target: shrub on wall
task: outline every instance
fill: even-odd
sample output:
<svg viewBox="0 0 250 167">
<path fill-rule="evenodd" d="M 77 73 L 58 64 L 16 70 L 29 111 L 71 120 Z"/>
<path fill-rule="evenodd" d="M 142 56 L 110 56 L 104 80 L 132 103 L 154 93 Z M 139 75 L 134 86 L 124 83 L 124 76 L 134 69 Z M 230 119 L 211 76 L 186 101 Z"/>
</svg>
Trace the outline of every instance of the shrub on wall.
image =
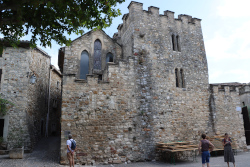
<svg viewBox="0 0 250 167">
<path fill-rule="evenodd" d="M 14 104 L 5 99 L 1 98 L 1 95 L 0 97 L 0 116 L 2 116 L 6 115 L 7 112 L 9 108 L 10 107 L 14 105 Z M 9 107 L 8 106 L 9 104 Z"/>
</svg>

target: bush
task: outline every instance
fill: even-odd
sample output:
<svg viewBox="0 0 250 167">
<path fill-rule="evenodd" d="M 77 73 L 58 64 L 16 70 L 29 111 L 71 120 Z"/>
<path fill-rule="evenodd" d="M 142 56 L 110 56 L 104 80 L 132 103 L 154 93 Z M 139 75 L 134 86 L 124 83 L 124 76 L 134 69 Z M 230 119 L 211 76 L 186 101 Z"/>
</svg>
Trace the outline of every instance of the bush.
<svg viewBox="0 0 250 167">
<path fill-rule="evenodd" d="M 9 108 L 8 109 L 8 105 L 13 106 L 14 104 L 5 99 L 1 98 L 1 95 L 0 98 L 0 116 L 2 116 L 6 115 L 7 112 Z"/>
</svg>

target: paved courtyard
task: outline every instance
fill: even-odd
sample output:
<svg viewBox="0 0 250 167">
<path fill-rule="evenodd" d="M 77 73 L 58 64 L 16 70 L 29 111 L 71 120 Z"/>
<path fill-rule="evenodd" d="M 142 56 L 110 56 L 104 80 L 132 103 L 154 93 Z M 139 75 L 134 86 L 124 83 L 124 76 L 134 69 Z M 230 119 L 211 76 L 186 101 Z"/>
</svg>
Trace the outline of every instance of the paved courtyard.
<svg viewBox="0 0 250 167">
<path fill-rule="evenodd" d="M 9 159 L 7 155 L 0 155 L 0 167 L 67 167 L 69 166 L 59 164 L 59 158 L 60 138 L 58 137 L 51 137 L 47 138 L 43 138 L 38 144 L 32 153 L 26 153 L 23 159 Z M 174 167 L 201 167 L 201 158 L 197 156 L 197 162 L 193 162 L 192 160 L 183 162 L 176 162 L 176 165 L 165 162 L 157 162 L 153 161 L 147 162 L 139 162 L 128 164 L 120 164 L 98 165 L 95 167 L 167 167 L 165 166 Z M 236 162 L 236 167 L 250 167 L 250 152 L 242 152 L 235 156 Z M 211 167 L 227 167 L 226 163 L 225 163 L 222 155 L 217 157 L 211 157 Z M 81 165 L 75 165 L 75 167 L 84 167 Z M 233 163 L 229 166 L 233 167 Z"/>
</svg>

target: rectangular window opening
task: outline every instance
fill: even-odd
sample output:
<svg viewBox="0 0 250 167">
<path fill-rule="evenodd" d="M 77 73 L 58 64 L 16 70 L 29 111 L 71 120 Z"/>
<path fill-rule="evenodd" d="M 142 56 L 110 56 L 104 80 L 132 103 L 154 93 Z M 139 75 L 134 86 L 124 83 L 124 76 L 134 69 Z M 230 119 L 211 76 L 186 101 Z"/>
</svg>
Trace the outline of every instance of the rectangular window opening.
<svg viewBox="0 0 250 167">
<path fill-rule="evenodd" d="M 172 45 L 174 52 L 175 50 L 175 37 L 176 36 L 172 35 Z"/>
<path fill-rule="evenodd" d="M 184 82 L 184 76 L 183 69 L 180 70 L 181 83 L 181 87 L 184 88 L 185 87 Z"/>
<path fill-rule="evenodd" d="M 181 52 L 179 51 L 181 51 L 180 46 L 180 40 L 178 34 L 176 37 L 177 49 L 177 51 Z"/>
<path fill-rule="evenodd" d="M 4 119 L 0 119 L 0 137 L 3 137 L 4 129 Z"/>
<path fill-rule="evenodd" d="M 0 69 L 0 83 L 1 85 L 2 73 L 2 69 Z"/>
<path fill-rule="evenodd" d="M 98 75 L 98 81 L 102 81 L 102 75 Z"/>
<path fill-rule="evenodd" d="M 178 69 L 175 69 L 175 73 L 176 81 L 176 87 L 179 87 L 178 76 Z"/>
</svg>

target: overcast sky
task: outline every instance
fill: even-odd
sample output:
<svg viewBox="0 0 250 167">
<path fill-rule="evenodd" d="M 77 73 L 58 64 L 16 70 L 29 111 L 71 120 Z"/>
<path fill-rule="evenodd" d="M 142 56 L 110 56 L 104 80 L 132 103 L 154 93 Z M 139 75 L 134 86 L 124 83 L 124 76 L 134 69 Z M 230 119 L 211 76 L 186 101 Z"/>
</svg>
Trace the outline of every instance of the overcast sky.
<svg viewBox="0 0 250 167">
<path fill-rule="evenodd" d="M 185 14 L 202 19 L 202 28 L 208 64 L 209 74 L 209 83 L 236 82 L 246 83 L 250 82 L 250 29 L 250 14 L 249 10 L 250 2 L 249 0 L 205 0 L 207 1 L 201 0 L 137 0 L 137 2 L 143 3 L 143 9 L 147 11 L 149 6 L 160 7 L 160 14 L 163 14 L 163 11 L 168 10 L 175 12 L 175 17 L 177 18 L 179 14 Z M 41 48 L 52 56 L 52 64 L 57 66 L 57 57 L 60 46 L 53 42 L 52 44 L 52 48 Z M 115 32 L 117 32 L 117 27 L 122 21 L 122 16 L 114 19 L 112 26 L 104 30 L 109 35 L 112 37 Z M 131 0 L 125 0 L 127 1 L 117 6 L 122 11 L 122 15 L 128 13 L 128 6 Z M 69 37 L 73 40 L 73 39 L 77 38 L 76 34 Z"/>
</svg>

